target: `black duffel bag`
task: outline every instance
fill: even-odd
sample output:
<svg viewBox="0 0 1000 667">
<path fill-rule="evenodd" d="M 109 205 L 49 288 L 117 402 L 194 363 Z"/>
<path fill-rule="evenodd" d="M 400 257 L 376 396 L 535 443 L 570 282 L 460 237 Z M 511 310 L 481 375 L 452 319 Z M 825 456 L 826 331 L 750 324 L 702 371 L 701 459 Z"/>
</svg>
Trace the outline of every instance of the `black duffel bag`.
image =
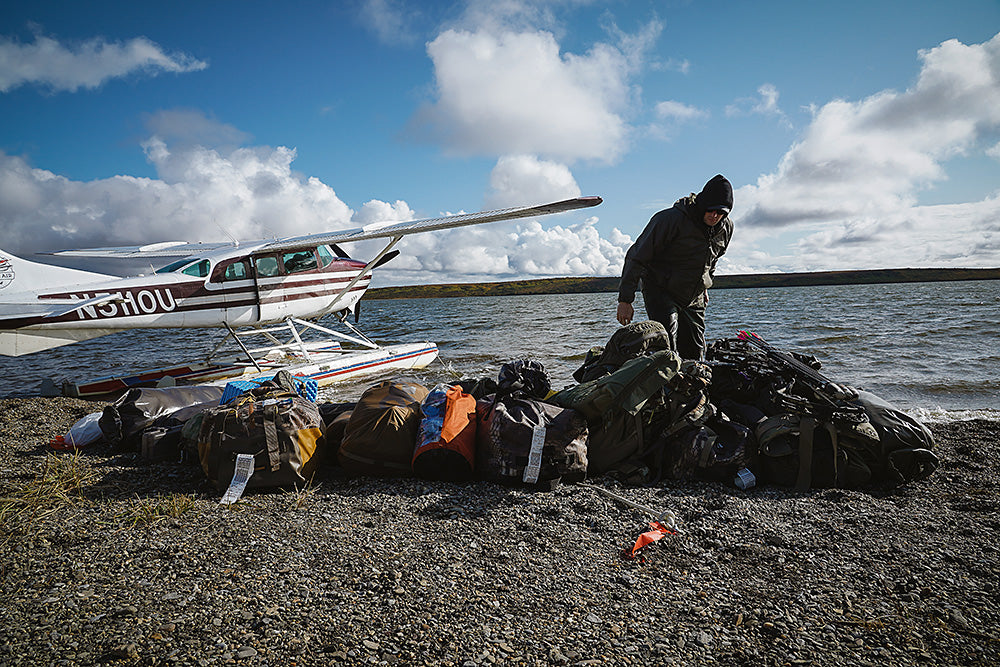
<svg viewBox="0 0 1000 667">
<path fill-rule="evenodd" d="M 144 430 L 153 427 L 169 429 L 183 424 L 186 420 L 210 406 L 218 405 L 224 389 L 216 386 L 197 385 L 188 387 L 148 388 L 131 388 L 116 401 L 105 408 L 99 420 L 99 425 L 107 442 L 118 449 L 138 451 Z"/>
</svg>

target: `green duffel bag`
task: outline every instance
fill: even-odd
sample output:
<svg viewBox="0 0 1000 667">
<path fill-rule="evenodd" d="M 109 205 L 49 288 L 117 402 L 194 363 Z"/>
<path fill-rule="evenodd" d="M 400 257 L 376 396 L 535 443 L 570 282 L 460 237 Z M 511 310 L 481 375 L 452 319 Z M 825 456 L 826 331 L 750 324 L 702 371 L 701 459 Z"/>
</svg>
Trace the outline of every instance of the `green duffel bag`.
<svg viewBox="0 0 1000 667">
<path fill-rule="evenodd" d="M 589 472 L 593 475 L 605 474 L 623 461 L 642 455 L 646 447 L 671 420 L 670 405 L 663 391 L 681 370 L 682 359 L 673 350 L 661 350 L 649 355 L 640 356 L 625 363 L 620 369 L 609 375 L 574 386 L 554 394 L 547 401 L 563 407 L 572 409 L 583 415 L 587 421 L 590 433 L 588 443 Z"/>
</svg>

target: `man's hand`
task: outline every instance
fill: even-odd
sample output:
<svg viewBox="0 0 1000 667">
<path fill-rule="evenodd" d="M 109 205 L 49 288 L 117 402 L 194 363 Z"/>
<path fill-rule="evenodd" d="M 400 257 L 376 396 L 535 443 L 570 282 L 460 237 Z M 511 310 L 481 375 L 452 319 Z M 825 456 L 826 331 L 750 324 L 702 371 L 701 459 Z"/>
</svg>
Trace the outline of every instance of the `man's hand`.
<svg viewBox="0 0 1000 667">
<path fill-rule="evenodd" d="M 619 302 L 617 308 L 617 319 L 620 324 L 625 325 L 629 324 L 632 320 L 634 316 L 634 309 L 632 303 Z"/>
</svg>

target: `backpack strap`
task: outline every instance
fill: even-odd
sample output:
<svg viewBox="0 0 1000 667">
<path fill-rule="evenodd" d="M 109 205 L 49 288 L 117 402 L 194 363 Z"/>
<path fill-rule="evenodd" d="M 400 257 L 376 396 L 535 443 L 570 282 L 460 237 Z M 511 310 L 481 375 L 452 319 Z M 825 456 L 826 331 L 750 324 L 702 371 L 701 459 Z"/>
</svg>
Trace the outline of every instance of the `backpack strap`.
<svg viewBox="0 0 1000 667">
<path fill-rule="evenodd" d="M 834 486 L 839 488 L 839 443 L 837 430 L 832 422 L 823 422 L 823 425 L 829 434 L 832 447 L 834 475 Z"/>
<path fill-rule="evenodd" d="M 276 421 L 277 419 L 277 405 L 273 402 L 264 404 L 263 427 L 265 435 L 268 455 L 271 471 L 276 473 L 280 468 L 280 456 Z"/>
<path fill-rule="evenodd" d="M 798 451 L 800 463 L 798 477 L 795 486 L 796 490 L 803 491 L 809 489 L 811 482 L 811 472 L 813 455 L 814 433 L 817 425 L 815 419 L 810 416 L 803 416 L 800 421 L 800 438 Z"/>
<path fill-rule="evenodd" d="M 718 436 L 709 436 L 705 435 L 705 440 L 707 440 L 702 448 L 699 463 L 699 468 L 707 468 L 714 450 L 714 446 Z M 700 438 L 704 435 L 705 427 L 700 430 L 696 439 Z"/>
</svg>

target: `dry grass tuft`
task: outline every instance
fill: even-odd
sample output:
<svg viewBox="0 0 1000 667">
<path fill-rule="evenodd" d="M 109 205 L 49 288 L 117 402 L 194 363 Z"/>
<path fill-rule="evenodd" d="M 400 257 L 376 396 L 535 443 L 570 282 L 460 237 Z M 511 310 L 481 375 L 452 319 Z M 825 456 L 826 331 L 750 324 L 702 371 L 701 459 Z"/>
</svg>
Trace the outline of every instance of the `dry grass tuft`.
<svg viewBox="0 0 1000 667">
<path fill-rule="evenodd" d="M 159 496 L 142 499 L 137 497 L 130 504 L 118 517 L 124 520 L 132 527 L 139 526 L 147 526 L 163 519 L 176 519 L 197 509 L 199 500 L 197 496 L 192 494 L 172 494 L 164 496 Z"/>
<path fill-rule="evenodd" d="M 35 526 L 46 521 L 69 506 L 89 502 L 83 496 L 83 490 L 90 486 L 98 476 L 96 472 L 83 464 L 79 452 L 68 454 L 48 453 L 41 473 L 33 480 L 13 489 L 0 499 L 0 528 L 8 537 L 18 534 L 26 534 Z"/>
</svg>

